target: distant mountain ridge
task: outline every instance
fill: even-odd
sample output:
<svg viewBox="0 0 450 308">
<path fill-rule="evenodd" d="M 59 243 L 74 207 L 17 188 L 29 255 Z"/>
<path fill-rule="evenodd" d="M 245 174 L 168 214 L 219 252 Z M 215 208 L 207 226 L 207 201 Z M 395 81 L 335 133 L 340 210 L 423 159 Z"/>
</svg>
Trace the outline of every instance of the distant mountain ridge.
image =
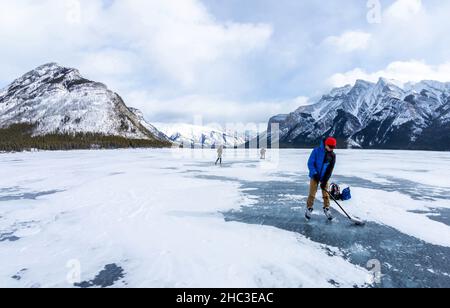
<svg viewBox="0 0 450 308">
<path fill-rule="evenodd" d="M 208 126 L 203 126 L 180 123 L 176 124 L 160 123 L 156 123 L 155 126 L 166 135 L 168 136 L 171 141 L 184 147 L 207 148 L 218 147 L 216 146 L 223 145 L 228 148 L 239 147 L 245 143 L 245 138 L 242 134 L 227 132 Z"/>
<path fill-rule="evenodd" d="M 376 149 L 446 150 L 450 150 L 450 84 L 436 81 L 425 81 L 400 85 L 394 81 L 382 78 L 376 83 L 359 80 L 353 86 L 349 85 L 334 89 L 312 105 L 300 107 L 295 111 L 287 115 L 279 115 L 270 119 L 268 132 L 269 138 L 275 138 L 271 134 L 271 124 L 280 124 L 280 134 L 279 139 L 281 147 L 310 147 L 316 145 L 327 136 L 333 136 L 339 139 L 341 146 L 353 148 Z"/>
</svg>

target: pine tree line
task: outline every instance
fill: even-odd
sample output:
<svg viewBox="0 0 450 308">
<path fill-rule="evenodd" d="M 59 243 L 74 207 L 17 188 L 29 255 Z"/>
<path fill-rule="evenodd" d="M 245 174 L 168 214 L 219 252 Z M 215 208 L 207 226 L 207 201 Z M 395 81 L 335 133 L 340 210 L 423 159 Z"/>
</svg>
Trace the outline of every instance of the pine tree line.
<svg viewBox="0 0 450 308">
<path fill-rule="evenodd" d="M 170 143 L 156 140 L 134 139 L 129 139 L 118 136 L 108 136 L 94 133 L 58 134 L 54 133 L 42 136 L 31 136 L 35 125 L 27 124 L 15 124 L 7 128 L 0 129 L 0 151 L 21 151 L 34 149 L 45 150 L 64 150 L 87 149 L 107 149 L 130 148 L 159 148 L 172 146 Z"/>
</svg>

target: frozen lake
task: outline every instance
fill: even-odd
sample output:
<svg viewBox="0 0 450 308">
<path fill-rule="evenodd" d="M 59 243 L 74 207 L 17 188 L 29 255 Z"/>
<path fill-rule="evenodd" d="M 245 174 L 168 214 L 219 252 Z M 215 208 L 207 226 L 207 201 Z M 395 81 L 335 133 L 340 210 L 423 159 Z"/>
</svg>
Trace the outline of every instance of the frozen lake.
<svg viewBox="0 0 450 308">
<path fill-rule="evenodd" d="M 0 287 L 337 287 L 450 287 L 450 153 L 420 152 L 339 150 L 337 167 L 332 181 L 352 188 L 353 200 L 343 203 L 347 211 L 369 222 L 365 227 L 354 227 L 338 211 L 334 212 L 336 220 L 332 223 L 327 222 L 321 211 L 321 199 L 319 195 L 313 220 L 307 223 L 303 216 L 308 191 L 307 162 L 309 151 L 301 150 L 269 151 L 267 161 L 259 161 L 256 151 L 226 150 L 223 167 L 214 166 L 215 152 L 207 150 L 178 150 L 135 150 L 52 152 L 0 154 L 0 259 Z"/>
</svg>

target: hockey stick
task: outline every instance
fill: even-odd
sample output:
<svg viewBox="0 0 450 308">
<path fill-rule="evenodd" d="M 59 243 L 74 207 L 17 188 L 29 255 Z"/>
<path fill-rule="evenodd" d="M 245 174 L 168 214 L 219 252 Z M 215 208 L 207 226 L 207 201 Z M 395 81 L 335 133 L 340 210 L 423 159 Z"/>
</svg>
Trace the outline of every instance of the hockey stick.
<svg viewBox="0 0 450 308">
<path fill-rule="evenodd" d="M 334 197 L 328 190 L 324 189 L 323 189 L 331 198 L 339 207 L 342 211 L 347 217 L 350 221 L 352 221 L 355 225 L 360 226 L 364 226 L 365 224 L 366 223 L 358 218 L 354 218 L 350 216 L 338 202 Z"/>
</svg>

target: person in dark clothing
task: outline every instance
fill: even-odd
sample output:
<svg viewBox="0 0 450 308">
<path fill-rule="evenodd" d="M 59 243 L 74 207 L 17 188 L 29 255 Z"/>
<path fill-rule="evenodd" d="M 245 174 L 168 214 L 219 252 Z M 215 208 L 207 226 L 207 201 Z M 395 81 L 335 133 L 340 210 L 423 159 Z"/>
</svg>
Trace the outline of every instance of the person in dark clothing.
<svg viewBox="0 0 450 308">
<path fill-rule="evenodd" d="M 330 221 L 334 219 L 330 211 L 330 198 L 327 192 L 329 189 L 329 181 L 333 173 L 336 163 L 336 155 L 334 152 L 337 146 L 337 142 L 335 138 L 329 137 L 321 145 L 321 146 L 313 150 L 308 162 L 309 174 L 311 180 L 310 183 L 310 189 L 305 216 L 309 221 L 311 219 L 315 200 L 319 185 L 322 191 L 324 202 L 324 213 Z"/>
</svg>

